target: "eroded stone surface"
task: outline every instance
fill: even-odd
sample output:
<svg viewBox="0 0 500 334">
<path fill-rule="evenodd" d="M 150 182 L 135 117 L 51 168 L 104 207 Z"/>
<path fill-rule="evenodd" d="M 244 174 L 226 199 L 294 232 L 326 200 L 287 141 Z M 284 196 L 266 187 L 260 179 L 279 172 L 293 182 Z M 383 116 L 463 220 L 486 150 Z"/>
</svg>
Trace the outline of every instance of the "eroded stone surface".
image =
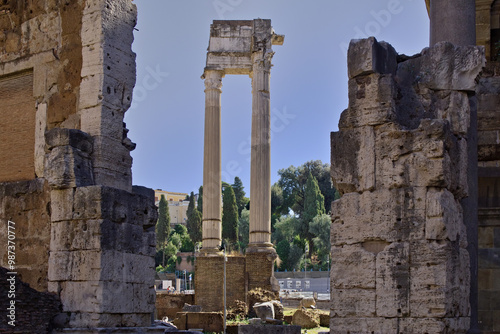
<svg viewBox="0 0 500 334">
<path fill-rule="evenodd" d="M 342 114 L 339 124 L 340 131 L 332 133 L 332 176 L 335 186 L 344 196 L 332 204 L 332 219 L 331 232 L 332 254 L 331 286 L 332 312 L 331 327 L 332 333 L 387 333 L 402 330 L 410 332 L 464 332 L 468 329 L 470 312 L 469 301 L 470 273 L 466 231 L 461 200 L 469 195 L 467 172 L 469 163 L 468 140 L 471 108 L 475 105 L 470 100 L 476 85 L 476 80 L 484 65 L 483 50 L 479 47 L 457 47 L 449 43 L 441 43 L 412 58 L 401 57 L 396 66 L 391 47 L 371 39 L 351 42 L 349 54 L 349 107 Z"/>
</svg>

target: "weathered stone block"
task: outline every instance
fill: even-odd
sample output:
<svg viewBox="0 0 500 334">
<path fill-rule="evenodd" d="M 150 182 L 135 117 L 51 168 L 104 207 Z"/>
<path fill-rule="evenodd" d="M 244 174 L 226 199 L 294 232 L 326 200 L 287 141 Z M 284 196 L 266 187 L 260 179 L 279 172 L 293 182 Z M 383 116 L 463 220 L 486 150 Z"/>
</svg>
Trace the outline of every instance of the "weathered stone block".
<svg viewBox="0 0 500 334">
<path fill-rule="evenodd" d="M 479 46 L 455 46 L 448 42 L 439 42 L 432 47 L 425 50 L 423 54 L 422 65 L 420 69 L 420 84 L 435 90 L 448 90 L 450 89 L 460 91 L 475 91 L 476 85 L 476 79 L 485 65 L 484 48 Z"/>
<path fill-rule="evenodd" d="M 332 286 L 338 289 L 353 288 L 368 288 L 375 289 L 375 283 L 376 270 L 375 261 L 375 256 L 372 252 L 366 251 L 361 245 L 358 244 L 354 245 L 345 245 L 341 247 L 333 247 L 331 252 L 332 258 L 332 263 L 331 276 Z"/>
<path fill-rule="evenodd" d="M 63 312 L 72 312 L 78 314 L 85 312 L 96 313 L 96 317 L 102 311 L 101 303 L 102 291 L 99 282 L 82 282 L 66 281 L 61 283 L 61 290 L 60 295 L 63 308 Z M 88 322 L 86 326 L 90 326 L 95 322 Z M 78 322 L 78 320 L 74 318 L 73 322 Z"/>
<path fill-rule="evenodd" d="M 418 216 L 418 212 L 423 211 L 421 207 L 425 200 L 420 197 L 426 194 L 421 191 L 414 191 L 402 189 L 392 189 L 370 192 L 345 194 L 341 199 L 333 202 L 332 209 L 331 242 L 333 246 L 340 246 L 346 244 L 362 243 L 367 240 L 382 240 L 388 242 L 406 241 L 424 236 L 424 228 L 423 219 Z"/>
<path fill-rule="evenodd" d="M 337 189 L 342 192 L 373 190 L 375 183 L 375 139 L 373 127 L 366 126 L 355 129 L 347 129 L 342 132 L 332 133 L 332 149 L 331 153 L 334 166 L 331 170 L 331 175 Z"/>
<path fill-rule="evenodd" d="M 393 74 L 396 72 L 397 64 L 397 54 L 394 48 L 390 44 L 383 42 L 378 42 L 375 37 L 368 37 L 370 38 L 358 40 L 351 40 L 348 52 L 348 74 L 350 79 L 355 77 L 374 73 L 387 74 Z"/>
<path fill-rule="evenodd" d="M 410 279 L 409 281 L 409 258 L 410 252 L 408 243 L 393 243 L 377 254 L 376 263 L 376 272 L 377 316 L 390 317 L 405 317 L 410 314 L 409 305 Z"/>
<path fill-rule="evenodd" d="M 380 74 L 376 73 L 366 76 L 354 78 L 349 80 L 349 106 L 347 110 L 342 113 L 339 122 L 339 129 L 363 126 L 376 126 L 396 119 L 396 108 L 395 99 L 397 92 L 393 76 L 389 74 Z"/>
<path fill-rule="evenodd" d="M 367 334 L 376 334 L 397 333 L 398 329 L 398 319 L 394 318 L 381 318 L 359 317 L 351 317 L 347 318 L 335 317 L 331 317 L 330 324 L 330 333 L 339 334 L 348 334 L 352 333 Z"/>
<path fill-rule="evenodd" d="M 66 221 L 73 219 L 73 204 L 74 188 L 64 189 L 60 190 L 56 189 L 50 192 L 51 216 L 51 222 Z"/>
<path fill-rule="evenodd" d="M 89 155 L 82 151 L 69 146 L 58 146 L 53 148 L 46 158 L 45 165 L 45 177 L 48 181 L 50 186 L 55 189 L 64 189 L 76 187 L 88 186 L 94 184 L 94 180 L 92 172 L 92 164 Z"/>
<path fill-rule="evenodd" d="M 426 239 L 431 240 L 446 240 L 454 241 L 460 237 L 460 232 L 465 232 L 465 226 L 462 227 L 463 223 L 462 210 L 460 204 L 455 199 L 453 195 L 447 190 L 442 190 L 434 188 L 430 188 L 427 194 L 427 216 L 425 232 L 426 232 Z"/>
<path fill-rule="evenodd" d="M 376 313 L 376 293 L 375 289 L 361 289 L 357 288 L 349 289 L 338 289 L 332 288 L 331 299 L 332 297 L 331 312 L 332 317 L 373 317 Z"/>
<path fill-rule="evenodd" d="M 92 153 L 93 142 L 92 137 L 88 134 L 79 130 L 73 129 L 55 128 L 46 132 L 45 135 L 46 146 L 49 151 L 56 147 L 63 146 L 70 146 L 88 154 Z"/>
<path fill-rule="evenodd" d="M 470 278 L 469 261 L 468 252 L 464 249 L 455 250 L 449 242 L 415 242 L 410 245 L 410 249 L 412 256 L 410 264 L 410 278 L 411 282 L 410 293 L 410 311 L 412 316 L 427 317 L 439 317 L 452 316 L 456 313 L 467 317 L 469 308 L 468 300 L 469 288 L 468 282 Z"/>
<path fill-rule="evenodd" d="M 50 248 L 51 252 L 58 251 L 91 250 L 101 250 L 101 244 L 102 224 L 105 223 L 101 220 L 79 220 L 77 221 L 68 221 L 52 222 L 51 227 L 51 233 Z"/>
</svg>

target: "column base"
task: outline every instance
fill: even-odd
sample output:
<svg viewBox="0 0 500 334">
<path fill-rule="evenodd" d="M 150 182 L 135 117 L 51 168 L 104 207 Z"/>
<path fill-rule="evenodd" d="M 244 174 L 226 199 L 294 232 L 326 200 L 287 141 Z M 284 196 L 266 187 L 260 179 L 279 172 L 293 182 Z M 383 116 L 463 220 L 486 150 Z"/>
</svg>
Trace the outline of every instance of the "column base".
<svg viewBox="0 0 500 334">
<path fill-rule="evenodd" d="M 223 291 L 224 269 L 224 258 L 222 252 L 208 252 L 200 254 L 196 257 L 195 270 L 195 304 L 201 306 L 204 312 L 215 312 L 222 311 L 224 307 Z"/>
<path fill-rule="evenodd" d="M 274 248 L 266 245 L 268 244 L 251 244 L 246 252 L 246 270 L 248 281 L 248 291 L 257 288 L 261 288 L 266 290 L 278 292 L 279 290 L 279 284 L 276 284 L 276 280 L 274 277 L 274 262 L 277 257 L 277 254 Z"/>
<path fill-rule="evenodd" d="M 216 248 L 210 248 L 204 249 L 202 248 L 197 256 L 198 257 L 212 257 L 216 256 L 217 257 L 221 257 L 223 256 L 223 252 Z"/>
</svg>

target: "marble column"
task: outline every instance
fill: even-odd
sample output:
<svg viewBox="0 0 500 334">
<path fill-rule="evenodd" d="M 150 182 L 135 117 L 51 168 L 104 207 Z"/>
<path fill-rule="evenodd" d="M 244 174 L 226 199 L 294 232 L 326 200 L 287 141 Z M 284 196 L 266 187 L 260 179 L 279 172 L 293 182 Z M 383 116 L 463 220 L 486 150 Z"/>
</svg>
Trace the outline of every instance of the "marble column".
<svg viewBox="0 0 500 334">
<path fill-rule="evenodd" d="M 221 226 L 221 210 L 222 204 L 221 181 L 221 93 L 223 72 L 214 70 L 205 70 L 204 76 L 205 82 L 205 122 L 204 145 L 203 195 L 203 211 L 202 234 L 202 252 L 217 252 L 221 242 L 222 227 Z"/>
<path fill-rule="evenodd" d="M 475 6 L 475 0 L 430 0 L 430 47 L 438 42 L 443 41 L 447 41 L 457 45 L 476 45 L 475 20 L 476 13 Z"/>
<path fill-rule="evenodd" d="M 252 80 L 252 123 L 251 146 L 251 195 L 249 233 L 249 246 L 252 248 L 267 248 L 272 247 L 271 240 L 271 203 L 270 140 L 270 76 L 272 52 L 258 51 L 253 53 L 252 58 L 253 63 Z"/>
</svg>

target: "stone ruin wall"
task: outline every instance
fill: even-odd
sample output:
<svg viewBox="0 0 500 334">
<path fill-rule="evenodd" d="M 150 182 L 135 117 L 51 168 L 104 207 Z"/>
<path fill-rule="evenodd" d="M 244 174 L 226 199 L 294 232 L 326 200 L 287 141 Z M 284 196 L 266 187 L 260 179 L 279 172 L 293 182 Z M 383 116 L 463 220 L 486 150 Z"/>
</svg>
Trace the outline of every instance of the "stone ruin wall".
<svg viewBox="0 0 500 334">
<path fill-rule="evenodd" d="M 484 66 L 484 50 L 479 47 L 456 47 L 444 41 L 414 57 L 398 56 L 392 46 L 369 39 L 351 42 L 348 58 L 349 84 L 349 107 L 341 115 L 338 132 L 332 133 L 332 177 L 336 187 L 344 196 L 333 203 L 331 236 L 332 250 L 331 294 L 332 304 L 330 329 L 332 333 L 396 333 L 465 333 L 469 328 L 470 259 L 467 249 L 467 234 L 461 201 L 469 195 L 467 174 L 469 159 L 468 144 L 471 121 L 475 116 L 475 81 Z"/>
<path fill-rule="evenodd" d="M 500 144 L 498 140 L 500 133 L 500 60 L 495 53 L 495 44 L 500 40 L 500 0 L 476 0 L 476 36 L 477 44 L 484 46 L 487 62 L 476 89 L 476 94 L 478 102 L 478 233 L 478 307 L 479 329 L 485 333 L 500 333 L 500 286 L 498 278 L 500 274 L 500 157 Z"/>
<path fill-rule="evenodd" d="M 136 146 L 128 139 L 123 117 L 130 105 L 135 81 L 135 55 L 131 49 L 137 13 L 132 0 L 46 0 L 29 2 L 10 0 L 0 4 L 0 112 L 2 119 L 0 132 L 0 241 L 6 245 L 8 219 L 16 223 L 16 270 L 20 279 L 38 291 L 54 293 L 61 300 L 63 313 L 57 319 L 58 326 L 81 327 L 149 326 L 154 305 L 154 267 L 156 210 L 153 190 L 132 186 L 130 152 Z M 0 249 L 0 266 L 7 267 L 6 247 Z M 3 297 L 1 304 L 2 310 L 8 301 Z"/>
</svg>

